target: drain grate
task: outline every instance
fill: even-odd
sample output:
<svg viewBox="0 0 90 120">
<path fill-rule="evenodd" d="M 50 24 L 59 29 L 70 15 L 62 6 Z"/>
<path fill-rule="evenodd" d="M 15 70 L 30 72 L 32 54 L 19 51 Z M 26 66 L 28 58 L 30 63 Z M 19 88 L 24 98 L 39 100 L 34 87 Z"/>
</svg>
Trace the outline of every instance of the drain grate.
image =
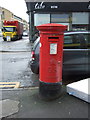
<svg viewBox="0 0 90 120">
<path fill-rule="evenodd" d="M 0 82 L 0 89 L 5 88 L 19 88 L 20 86 L 20 82 Z"/>
</svg>

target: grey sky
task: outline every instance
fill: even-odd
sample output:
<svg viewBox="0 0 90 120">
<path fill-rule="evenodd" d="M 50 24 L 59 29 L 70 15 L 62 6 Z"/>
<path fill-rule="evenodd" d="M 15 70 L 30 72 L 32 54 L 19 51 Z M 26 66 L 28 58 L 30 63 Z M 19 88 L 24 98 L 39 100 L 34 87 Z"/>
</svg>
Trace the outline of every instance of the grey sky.
<svg viewBox="0 0 90 120">
<path fill-rule="evenodd" d="M 5 8 L 9 10 L 19 17 L 20 17 L 28 21 L 28 16 L 26 12 L 27 10 L 26 4 L 24 0 L 0 0 L 0 6 Z"/>
</svg>

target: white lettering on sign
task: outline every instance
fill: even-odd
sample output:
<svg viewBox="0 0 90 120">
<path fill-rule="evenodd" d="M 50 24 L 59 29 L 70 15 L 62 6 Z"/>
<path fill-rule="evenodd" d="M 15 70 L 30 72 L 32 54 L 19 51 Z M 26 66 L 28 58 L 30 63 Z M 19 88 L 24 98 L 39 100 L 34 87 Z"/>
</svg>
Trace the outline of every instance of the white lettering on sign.
<svg viewBox="0 0 90 120">
<path fill-rule="evenodd" d="M 57 9 L 59 7 L 57 6 L 51 6 L 52 10 L 53 8 Z"/>
<path fill-rule="evenodd" d="M 44 9 L 45 7 L 44 2 L 40 2 L 42 3 L 36 3 L 35 5 L 35 9 Z"/>
</svg>

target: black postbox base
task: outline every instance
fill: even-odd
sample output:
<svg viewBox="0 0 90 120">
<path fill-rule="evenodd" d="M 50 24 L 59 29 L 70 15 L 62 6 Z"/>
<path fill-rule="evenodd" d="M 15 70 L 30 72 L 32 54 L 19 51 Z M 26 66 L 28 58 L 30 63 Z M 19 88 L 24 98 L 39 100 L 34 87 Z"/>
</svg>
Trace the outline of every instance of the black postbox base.
<svg viewBox="0 0 90 120">
<path fill-rule="evenodd" d="M 57 83 L 49 83 L 41 82 L 40 80 L 39 87 L 39 94 L 42 99 L 47 100 L 52 100 L 57 98 L 60 97 L 61 93 L 62 93 L 61 89 L 62 87 L 62 83 L 61 82 Z"/>
</svg>

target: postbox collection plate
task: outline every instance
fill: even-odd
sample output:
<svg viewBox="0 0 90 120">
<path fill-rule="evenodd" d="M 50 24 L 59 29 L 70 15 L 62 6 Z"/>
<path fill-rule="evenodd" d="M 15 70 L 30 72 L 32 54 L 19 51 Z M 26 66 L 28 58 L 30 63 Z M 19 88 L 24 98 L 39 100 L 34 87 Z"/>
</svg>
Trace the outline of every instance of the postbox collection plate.
<svg viewBox="0 0 90 120">
<path fill-rule="evenodd" d="M 50 43 L 50 54 L 57 54 L 57 43 Z"/>
</svg>

